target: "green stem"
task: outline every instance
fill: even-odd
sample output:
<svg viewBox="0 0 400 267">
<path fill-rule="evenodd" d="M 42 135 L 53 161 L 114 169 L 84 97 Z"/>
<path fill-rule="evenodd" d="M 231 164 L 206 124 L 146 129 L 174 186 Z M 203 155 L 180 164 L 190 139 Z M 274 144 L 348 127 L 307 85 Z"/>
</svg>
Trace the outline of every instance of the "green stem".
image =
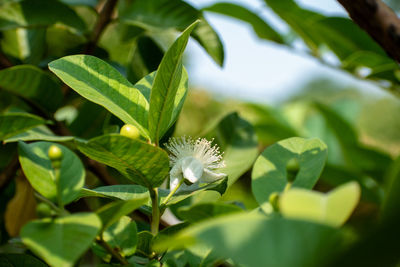
<svg viewBox="0 0 400 267">
<path fill-rule="evenodd" d="M 154 188 L 150 190 L 151 199 L 152 201 L 152 212 L 151 227 L 151 231 L 153 235 L 156 235 L 158 232 L 159 228 L 160 212 L 158 204 L 158 189 L 156 188 Z"/>
<path fill-rule="evenodd" d="M 60 168 L 58 166 L 54 166 L 54 170 L 55 178 L 57 189 L 57 197 L 58 205 L 61 210 L 64 210 L 64 206 L 62 202 L 62 197 L 60 185 Z"/>
<path fill-rule="evenodd" d="M 284 192 L 286 192 L 291 188 L 292 184 L 292 182 L 288 182 L 285 187 L 284 190 Z"/>
<path fill-rule="evenodd" d="M 181 179 L 181 180 L 178 184 L 168 195 L 164 200 L 161 206 L 165 206 L 171 198 L 177 191 L 184 182 L 184 179 Z"/>
<path fill-rule="evenodd" d="M 64 215 L 68 215 L 69 213 L 69 212 L 65 210 L 60 208 L 57 206 L 52 202 L 46 198 L 36 192 L 34 194 L 36 198 L 45 203 L 49 205 L 57 214 L 62 216 Z"/>
</svg>

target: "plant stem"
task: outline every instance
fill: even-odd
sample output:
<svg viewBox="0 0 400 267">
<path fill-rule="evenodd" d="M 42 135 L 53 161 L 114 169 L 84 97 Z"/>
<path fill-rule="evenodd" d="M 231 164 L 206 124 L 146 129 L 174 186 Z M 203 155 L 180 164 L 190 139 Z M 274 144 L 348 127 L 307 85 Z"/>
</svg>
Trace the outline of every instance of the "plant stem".
<svg viewBox="0 0 400 267">
<path fill-rule="evenodd" d="M 288 182 L 285 187 L 284 190 L 284 192 L 288 192 L 286 191 L 290 190 L 291 186 L 292 186 L 292 182 Z"/>
<path fill-rule="evenodd" d="M 96 23 L 91 36 L 90 35 L 90 40 L 88 44 L 87 45 L 85 53 L 88 54 L 92 54 L 94 51 L 102 33 L 111 20 L 113 13 L 115 7 L 118 1 L 119 0 L 107 0 L 102 8 L 99 13 L 97 22 Z"/>
<path fill-rule="evenodd" d="M 112 248 L 108 243 L 104 241 L 104 240 L 101 236 L 96 239 L 96 242 L 105 249 L 116 259 L 123 265 L 128 265 L 129 263 L 120 253 Z"/>
<path fill-rule="evenodd" d="M 49 205 L 57 214 L 62 215 L 66 215 L 70 213 L 64 209 L 62 209 L 57 206 L 52 202 L 46 198 L 36 192 L 34 194 L 36 198 L 45 203 Z"/>
<path fill-rule="evenodd" d="M 161 206 L 162 206 L 166 205 L 171 198 L 173 196 L 183 183 L 184 181 L 184 179 L 181 179 L 181 180 L 178 184 L 168 195 L 164 200 Z"/>
<path fill-rule="evenodd" d="M 152 202 L 152 212 L 151 227 L 151 231 L 153 235 L 156 235 L 158 232 L 159 228 L 160 212 L 158 204 L 158 189 L 156 188 L 154 188 L 150 190 L 150 194 Z"/>
</svg>

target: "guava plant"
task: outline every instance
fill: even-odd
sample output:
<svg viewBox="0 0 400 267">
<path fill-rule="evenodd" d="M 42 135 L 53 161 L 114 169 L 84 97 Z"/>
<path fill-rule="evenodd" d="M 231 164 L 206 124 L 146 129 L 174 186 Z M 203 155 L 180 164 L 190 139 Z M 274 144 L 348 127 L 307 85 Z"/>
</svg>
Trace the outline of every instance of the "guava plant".
<svg viewBox="0 0 400 267">
<path fill-rule="evenodd" d="M 0 1 L 1 54 L 0 87 L 0 139 L 3 143 L 0 152 L 0 179 L 2 224 L 0 266 L 332 266 L 379 263 L 389 266 L 398 262 L 398 245 L 386 241 L 397 241 L 399 174 L 399 162 L 358 142 L 357 133 L 343 118 L 321 103 L 313 103 L 313 107 L 324 117 L 333 146 L 328 147 L 321 139 L 311 137 L 284 124 L 279 117 L 256 105 L 252 106 L 254 124 L 236 112 L 227 113 L 204 126 L 201 136 L 177 136 L 174 132 L 188 93 L 188 75 L 184 66 L 184 52 L 191 35 L 218 65 L 223 63 L 223 47 L 219 37 L 203 17 L 203 12 L 182 1 L 153 0 L 149 1 L 77 1 Z M 256 15 L 243 7 L 229 4 L 218 4 L 205 9 L 242 19 L 251 24 L 259 36 L 284 45 L 290 44 Z M 288 14 L 289 25 L 298 31 L 307 26 L 304 21 L 295 26 L 300 14 L 315 15 L 300 8 L 291 1 L 272 1 L 267 3 L 281 16 Z M 242 181 L 247 181 L 244 191 L 255 204 L 250 208 L 236 199 L 235 188 Z M 320 43 L 333 40 L 316 38 L 317 33 L 301 35 L 317 57 Z M 361 214 L 367 210 L 379 209 L 379 219 L 366 219 L 360 224 L 360 215 L 351 217 L 355 210 Z M 268 120 L 275 122 L 266 135 L 263 131 Z M 267 138 L 279 139 L 265 146 L 258 145 Z M 285 13 L 282 4 L 293 8 Z M 313 22 L 324 19 L 316 15 Z M 164 50 L 158 43 L 168 44 Z"/>
</svg>

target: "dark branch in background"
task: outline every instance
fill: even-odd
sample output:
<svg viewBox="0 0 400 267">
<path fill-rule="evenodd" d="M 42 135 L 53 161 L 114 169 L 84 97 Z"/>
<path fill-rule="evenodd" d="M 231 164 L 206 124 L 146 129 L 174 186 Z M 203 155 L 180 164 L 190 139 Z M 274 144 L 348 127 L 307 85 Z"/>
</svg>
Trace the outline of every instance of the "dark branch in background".
<svg viewBox="0 0 400 267">
<path fill-rule="evenodd" d="M 338 0 L 339 3 L 346 9 L 353 21 L 359 25 L 363 29 L 385 50 L 387 54 L 398 62 L 400 62 L 400 20 L 392 9 L 380 0 Z"/>
<path fill-rule="evenodd" d="M 3 54 L 4 53 L 0 51 L 0 69 L 9 68 L 7 67 L 12 67 L 13 65 L 11 61 Z"/>
<path fill-rule="evenodd" d="M 14 157 L 11 161 L 0 174 L 0 192 L 4 189 L 15 176 L 16 173 L 19 168 L 19 165 L 18 156 L 14 156 Z"/>
<path fill-rule="evenodd" d="M 111 19 L 113 12 L 118 0 L 107 0 L 103 7 L 102 8 L 99 14 L 98 19 L 88 43 L 86 49 L 85 54 L 92 54 L 94 51 L 98 41 L 101 35 L 108 24 L 111 20 Z"/>
</svg>

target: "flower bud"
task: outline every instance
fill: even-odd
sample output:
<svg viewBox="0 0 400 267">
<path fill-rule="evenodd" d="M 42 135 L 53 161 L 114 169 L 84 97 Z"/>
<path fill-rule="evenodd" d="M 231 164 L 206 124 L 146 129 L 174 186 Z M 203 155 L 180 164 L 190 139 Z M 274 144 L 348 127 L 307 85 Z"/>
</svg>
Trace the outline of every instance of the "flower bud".
<svg viewBox="0 0 400 267">
<path fill-rule="evenodd" d="M 138 139 L 140 137 L 140 133 L 138 129 L 138 128 L 133 125 L 129 124 L 126 124 L 121 128 L 120 133 L 122 135 L 128 137 L 132 139 Z"/>
<path fill-rule="evenodd" d="M 48 155 L 51 161 L 59 161 L 62 157 L 62 151 L 59 147 L 55 145 L 51 145 L 48 151 Z"/>
</svg>

